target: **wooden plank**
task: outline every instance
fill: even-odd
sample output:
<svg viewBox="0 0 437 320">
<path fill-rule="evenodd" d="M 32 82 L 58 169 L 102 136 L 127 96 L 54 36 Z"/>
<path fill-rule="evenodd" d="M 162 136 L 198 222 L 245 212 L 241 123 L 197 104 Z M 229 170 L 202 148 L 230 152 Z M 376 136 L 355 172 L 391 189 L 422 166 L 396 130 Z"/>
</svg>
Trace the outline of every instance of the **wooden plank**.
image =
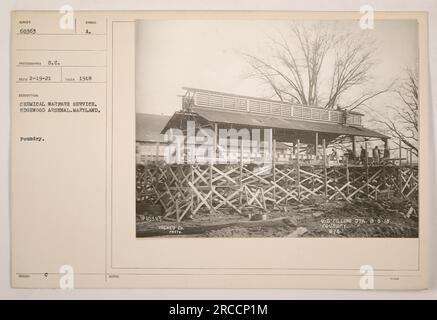
<svg viewBox="0 0 437 320">
<path fill-rule="evenodd" d="M 349 189 L 350 181 L 349 183 L 350 177 L 349 168 L 348 161 L 349 161 L 347 157 L 346 160 L 346 176 L 347 188 L 346 193 L 348 197 L 350 193 L 350 187 Z"/>
<path fill-rule="evenodd" d="M 300 180 L 300 141 L 301 140 L 297 139 L 296 148 L 297 155 L 296 160 L 297 158 L 296 165 L 296 184 L 297 196 L 299 201 L 301 200 L 300 196 L 301 192 L 300 187 L 301 187 Z"/>
<path fill-rule="evenodd" d="M 322 140 L 323 148 L 323 170 L 324 182 L 324 194 L 326 198 L 328 195 L 328 188 L 327 177 L 326 156 L 326 140 L 324 139 Z"/>
<path fill-rule="evenodd" d="M 273 156 L 272 160 L 273 180 L 273 198 L 276 199 L 276 141 L 277 140 L 273 139 Z"/>
<path fill-rule="evenodd" d="M 210 208 L 213 208 L 213 195 L 212 191 L 214 187 L 212 181 L 213 177 L 212 172 L 212 168 L 213 164 L 211 160 L 210 160 L 209 164 L 209 168 L 208 173 L 209 173 L 208 178 L 210 193 L 209 201 L 210 203 Z"/>
<path fill-rule="evenodd" d="M 366 193 L 369 198 L 369 169 L 368 152 L 368 146 L 367 139 L 366 137 L 364 141 L 365 145 L 364 149 L 365 151 L 364 166 L 365 170 L 365 174 L 366 184 L 365 183 L 366 189 Z"/>
<path fill-rule="evenodd" d="M 359 196 L 366 196 L 372 199 L 378 199 L 380 191 L 384 188 L 394 188 L 397 194 L 405 198 L 417 196 L 418 182 L 416 167 L 411 168 L 411 160 L 408 166 L 399 167 L 383 163 L 379 166 L 366 166 L 350 166 L 347 161 L 344 166 L 327 166 L 326 161 L 320 166 L 303 166 L 297 156 L 295 165 L 285 165 L 274 163 L 273 172 L 271 167 L 267 167 L 262 170 L 242 165 L 233 166 L 169 165 L 164 164 L 156 165 L 149 164 L 143 171 L 139 170 L 136 174 L 137 193 L 145 202 L 160 203 L 166 211 L 165 216 L 180 221 L 191 211 L 191 215 L 195 215 L 201 208 L 216 210 L 220 208 L 229 208 L 238 213 L 244 207 L 254 205 L 264 210 L 293 201 L 299 202 L 312 196 L 325 195 L 328 200 L 343 199 L 351 200 Z M 240 198 L 244 195 L 243 202 L 238 205 Z M 294 146 L 301 148 L 300 142 Z M 326 159 L 326 140 L 325 142 L 325 161 Z"/>
</svg>

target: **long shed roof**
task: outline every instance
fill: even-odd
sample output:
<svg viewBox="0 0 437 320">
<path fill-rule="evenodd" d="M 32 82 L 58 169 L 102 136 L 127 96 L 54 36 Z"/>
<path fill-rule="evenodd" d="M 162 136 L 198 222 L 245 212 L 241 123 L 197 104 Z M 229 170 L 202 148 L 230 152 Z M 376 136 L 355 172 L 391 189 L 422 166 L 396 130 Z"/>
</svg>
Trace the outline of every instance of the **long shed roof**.
<svg viewBox="0 0 437 320">
<path fill-rule="evenodd" d="M 341 135 L 349 135 L 387 139 L 387 136 L 378 132 L 359 126 L 354 126 L 330 123 L 302 121 L 286 118 L 267 115 L 250 114 L 250 115 L 238 112 L 232 112 L 213 109 L 199 108 L 192 108 L 192 113 L 196 114 L 202 118 L 202 120 L 212 123 L 231 124 L 262 128 L 274 128 L 281 129 L 304 132 L 316 132 L 340 136 Z M 162 134 L 175 123 L 180 122 L 180 118 L 184 113 L 176 113 L 163 130 Z"/>
</svg>

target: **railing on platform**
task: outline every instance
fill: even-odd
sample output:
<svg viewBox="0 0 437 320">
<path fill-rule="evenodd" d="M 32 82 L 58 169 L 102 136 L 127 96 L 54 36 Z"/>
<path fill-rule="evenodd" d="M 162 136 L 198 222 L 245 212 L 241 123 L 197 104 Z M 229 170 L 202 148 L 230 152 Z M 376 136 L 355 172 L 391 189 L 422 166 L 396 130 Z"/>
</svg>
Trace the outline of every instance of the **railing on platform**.
<svg viewBox="0 0 437 320">
<path fill-rule="evenodd" d="M 249 163 L 256 164 L 265 164 L 269 163 L 286 164 L 290 164 L 297 163 L 303 166 L 322 165 L 329 166 L 343 166 L 347 164 L 350 166 L 360 165 L 364 166 L 393 165 L 418 166 L 418 157 L 413 155 L 413 148 L 402 148 L 401 143 L 399 144 L 399 148 L 391 149 L 386 149 L 387 153 L 378 151 L 379 156 L 374 157 L 369 156 L 368 150 L 366 150 L 367 157 L 363 158 L 347 152 L 340 155 L 336 153 L 327 154 L 326 142 L 322 138 L 322 145 L 315 148 L 307 148 L 312 145 L 301 146 L 298 139 L 294 146 L 284 146 L 277 148 L 277 144 L 275 140 L 272 141 L 272 146 L 266 149 L 262 146 L 258 148 L 252 148 L 249 141 L 241 149 L 241 146 L 234 146 L 222 151 L 217 145 L 209 145 L 209 149 L 216 150 L 215 156 L 208 158 L 203 157 L 202 161 L 198 161 L 196 154 L 197 144 L 193 152 L 192 147 L 184 147 L 178 160 L 177 163 L 182 164 L 204 164 L 208 163 L 215 164 L 245 164 Z M 137 145 L 136 164 L 144 164 L 156 162 L 165 162 L 169 163 L 166 153 L 165 143 L 155 142 L 152 148 L 149 143 L 145 153 L 141 151 L 141 143 Z M 390 157 L 390 151 L 397 151 L 399 157 Z M 373 156 L 375 150 L 371 150 Z M 414 156 L 417 161 L 413 161 Z"/>
</svg>

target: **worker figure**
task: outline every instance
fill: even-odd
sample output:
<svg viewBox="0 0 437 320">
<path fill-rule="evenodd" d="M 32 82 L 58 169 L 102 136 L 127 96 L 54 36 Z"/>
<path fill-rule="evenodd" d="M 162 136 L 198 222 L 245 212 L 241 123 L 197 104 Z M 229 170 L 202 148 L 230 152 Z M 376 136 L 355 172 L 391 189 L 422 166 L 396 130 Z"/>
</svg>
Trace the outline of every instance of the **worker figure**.
<svg viewBox="0 0 437 320">
<path fill-rule="evenodd" d="M 364 165 L 366 162 L 367 154 L 366 149 L 362 146 L 361 145 L 360 158 L 360 163 Z"/>
<path fill-rule="evenodd" d="M 373 163 L 378 164 L 380 161 L 380 151 L 378 147 L 379 146 L 375 146 L 375 147 L 372 152 L 373 162 Z"/>
<path fill-rule="evenodd" d="M 331 151 L 330 157 L 331 161 L 336 161 L 337 159 L 337 153 L 335 149 L 333 147 L 332 149 L 332 153 Z"/>
</svg>

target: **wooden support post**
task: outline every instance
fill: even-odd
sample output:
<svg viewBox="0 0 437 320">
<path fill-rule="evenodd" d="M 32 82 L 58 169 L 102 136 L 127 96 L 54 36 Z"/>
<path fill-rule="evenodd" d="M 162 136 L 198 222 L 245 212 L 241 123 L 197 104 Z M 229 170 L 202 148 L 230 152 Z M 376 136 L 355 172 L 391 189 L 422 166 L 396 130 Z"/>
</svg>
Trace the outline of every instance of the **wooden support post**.
<svg viewBox="0 0 437 320">
<path fill-rule="evenodd" d="M 352 142 L 352 149 L 354 157 L 355 159 L 356 155 L 356 147 L 355 136 L 351 136 Z"/>
<path fill-rule="evenodd" d="M 386 190 L 387 188 L 387 171 L 386 167 L 387 161 L 390 157 L 390 153 L 388 150 L 388 139 L 383 139 L 384 144 L 383 159 L 382 163 L 383 165 L 382 177 L 383 181 L 383 189 Z M 387 154 L 387 158 L 386 156 Z"/>
<path fill-rule="evenodd" d="M 213 173 L 213 165 L 212 161 L 209 161 L 209 174 L 208 178 L 210 194 L 209 201 L 210 207 L 212 212 L 213 210 L 214 212 L 213 205 L 213 189 L 214 187 L 212 182 L 213 178 L 212 171 Z"/>
<path fill-rule="evenodd" d="M 311 168 L 312 175 L 311 180 L 312 184 L 311 187 L 311 191 L 315 192 L 314 191 L 315 187 L 315 170 L 313 165 Z"/>
<path fill-rule="evenodd" d="M 212 155 L 214 160 L 213 163 L 216 163 L 217 161 L 217 150 L 218 132 L 218 126 L 216 122 L 214 125 L 214 134 L 213 149 L 213 153 Z"/>
<path fill-rule="evenodd" d="M 347 157 L 346 160 L 345 164 L 346 176 L 346 181 L 347 185 L 346 189 L 347 195 L 348 197 L 350 193 L 349 180 L 350 182 L 350 177 L 348 161 L 349 161 Z"/>
<path fill-rule="evenodd" d="M 193 214 L 194 204 L 194 193 L 193 188 L 190 188 L 191 196 L 191 210 L 190 208 L 191 215 Z M 194 175 L 193 164 L 189 164 L 190 168 L 191 183 L 194 187 Z"/>
<path fill-rule="evenodd" d="M 296 161 L 296 183 L 298 199 L 299 201 L 301 200 L 300 183 L 300 161 L 299 157 L 300 151 L 300 140 L 298 139 L 297 138 L 296 147 L 297 156 Z"/>
<path fill-rule="evenodd" d="M 365 138 L 365 162 L 366 180 L 366 193 L 368 197 L 370 196 L 369 193 L 369 174 L 368 157 L 368 147 L 367 138 Z"/>
<path fill-rule="evenodd" d="M 368 147 L 367 138 L 365 138 L 365 166 L 368 167 Z"/>
<path fill-rule="evenodd" d="M 276 208 L 276 141 L 277 140 L 273 139 L 273 150 L 272 161 L 273 179 L 274 186 L 273 189 L 273 195 L 274 205 Z"/>
<path fill-rule="evenodd" d="M 243 154 L 242 143 L 241 141 L 240 148 L 240 157 L 239 162 L 240 168 L 239 185 L 240 191 L 239 200 L 240 208 L 242 205 L 243 187 L 243 182 L 242 184 L 243 176 Z"/>
<path fill-rule="evenodd" d="M 323 165 L 324 183 L 324 193 L 326 198 L 328 195 L 327 177 L 327 167 L 326 162 L 327 158 L 326 157 L 326 143 L 325 139 L 322 140 L 323 148 Z"/>
<path fill-rule="evenodd" d="M 315 135 L 315 160 L 319 159 L 318 158 L 318 132 L 316 132 Z"/>
</svg>

